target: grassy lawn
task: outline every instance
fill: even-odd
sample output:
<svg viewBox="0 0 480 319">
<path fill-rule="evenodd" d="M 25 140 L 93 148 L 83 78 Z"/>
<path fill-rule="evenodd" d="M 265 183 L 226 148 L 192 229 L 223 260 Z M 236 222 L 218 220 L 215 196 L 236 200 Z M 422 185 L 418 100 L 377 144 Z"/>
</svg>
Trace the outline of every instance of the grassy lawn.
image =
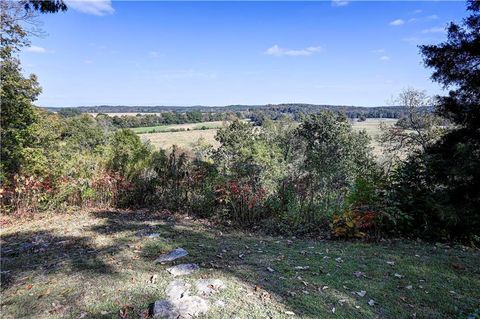
<svg viewBox="0 0 480 319">
<path fill-rule="evenodd" d="M 180 261 L 200 264 L 201 270 L 185 280 L 190 281 L 200 278 L 220 278 L 228 285 L 215 298 L 226 303 L 224 308 L 212 308 L 204 318 L 464 318 L 480 308 L 480 251 L 466 248 L 397 240 L 375 243 L 336 241 L 319 241 L 265 236 L 224 229 L 183 216 L 157 212 L 135 211 L 96 211 L 61 216 L 55 215 L 4 227 L 1 237 L 2 294 L 1 303 L 2 318 L 118 318 L 121 308 L 129 310 L 129 318 L 143 318 L 149 304 L 165 297 L 165 288 L 172 279 L 165 269 L 170 266 L 156 264 L 152 261 L 161 253 L 177 247 L 184 247 L 190 254 Z M 160 238 L 138 237 L 137 232 L 146 230 L 160 233 Z M 155 274 L 159 277 L 157 283 L 150 283 L 149 279 Z M 367 305 L 370 299 L 376 301 L 373 306 Z M 363 297 L 355 293 L 366 291 Z"/>
</svg>

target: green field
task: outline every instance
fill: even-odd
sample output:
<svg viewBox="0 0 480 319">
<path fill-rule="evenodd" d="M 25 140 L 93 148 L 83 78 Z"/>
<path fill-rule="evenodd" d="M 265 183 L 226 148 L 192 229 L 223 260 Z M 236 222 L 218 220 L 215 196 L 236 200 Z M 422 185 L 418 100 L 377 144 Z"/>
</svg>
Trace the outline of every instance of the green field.
<svg viewBox="0 0 480 319">
<path fill-rule="evenodd" d="M 142 140 L 148 141 L 156 147 L 166 149 L 170 148 L 174 144 L 183 148 L 190 148 L 199 138 L 203 138 L 206 142 L 218 148 L 218 142 L 215 140 L 216 130 L 226 124 L 223 122 L 218 121 L 216 122 L 205 122 L 199 123 L 149 127 L 134 128 L 133 130 L 141 136 Z M 354 130 L 366 130 L 367 134 L 372 137 L 372 144 L 375 154 L 381 154 L 381 148 L 376 140 L 380 132 L 380 123 L 385 123 L 388 125 L 392 125 L 397 121 L 393 119 L 367 119 L 366 121 L 360 122 L 354 122 L 352 126 Z M 204 125 L 209 130 L 200 130 Z M 171 131 L 180 129 L 185 131 Z M 155 133 L 149 133 L 154 129 Z"/>
<path fill-rule="evenodd" d="M 178 131 L 185 130 L 192 130 L 211 129 L 215 129 L 221 127 L 224 123 L 220 121 L 215 121 L 211 122 L 192 123 L 184 124 L 164 125 L 145 127 L 141 127 L 131 128 L 136 134 L 155 133 L 170 132 L 178 130 Z"/>
<path fill-rule="evenodd" d="M 227 287 L 209 299 L 211 303 L 221 299 L 226 305 L 222 307 L 212 307 L 204 318 L 461 318 L 479 310 L 480 290 L 480 251 L 461 246 L 436 245 L 416 241 L 392 240 L 376 243 L 286 238 L 224 229 L 207 222 L 195 221 L 185 215 L 172 215 L 166 212 L 146 211 L 93 211 L 61 216 L 52 214 L 13 225 L 5 221 L 1 236 L 2 258 L 2 289 L 1 312 L 4 318 L 118 318 L 121 309 L 128 309 L 129 318 L 144 318 L 150 303 L 165 298 L 165 288 L 174 279 L 166 270 L 169 265 L 154 264 L 154 259 L 160 254 L 177 247 L 184 247 L 190 253 L 180 261 L 200 265 L 200 270 L 189 277 L 180 277 L 188 282 L 201 278 L 219 278 Z M 143 231 L 159 233 L 157 238 L 142 237 L 137 234 Z M 153 284 L 150 280 L 155 274 L 158 278 Z"/>
</svg>

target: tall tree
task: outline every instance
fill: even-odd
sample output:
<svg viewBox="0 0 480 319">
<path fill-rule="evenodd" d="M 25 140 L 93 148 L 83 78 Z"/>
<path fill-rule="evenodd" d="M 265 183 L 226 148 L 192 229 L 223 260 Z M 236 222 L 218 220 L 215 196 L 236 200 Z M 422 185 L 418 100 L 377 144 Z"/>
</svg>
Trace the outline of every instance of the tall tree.
<svg viewBox="0 0 480 319">
<path fill-rule="evenodd" d="M 33 103 L 41 91 L 35 75 L 31 75 L 27 77 L 23 76 L 18 53 L 22 47 L 29 45 L 28 36 L 35 33 L 35 29 L 28 29 L 31 25 L 35 26 L 37 12 L 44 13 L 51 13 L 59 11 L 65 11 L 66 7 L 63 1 L 39 1 L 35 0 L 25 1 L 16 1 L 0 0 L 0 27 L 1 31 L 0 44 L 0 56 L 1 60 L 0 75 L 0 99 L 1 103 L 0 128 L 1 147 L 0 154 L 1 161 L 0 166 L 0 179 L 2 183 L 20 170 L 25 158 L 25 149 L 33 142 L 32 124 L 36 123 L 36 114 Z"/>
<path fill-rule="evenodd" d="M 453 22 L 449 25 L 447 39 L 445 42 L 435 45 L 425 45 L 420 47 L 424 58 L 425 66 L 435 69 L 432 75 L 433 80 L 441 84 L 446 88 L 451 88 L 448 96 L 439 97 L 439 104 L 438 113 L 450 119 L 459 125 L 472 128 L 478 128 L 480 125 L 480 1 L 476 0 L 469 0 L 467 9 L 472 13 L 459 25 Z"/>
<path fill-rule="evenodd" d="M 480 58 L 480 1 L 468 1 L 467 9 L 471 13 L 461 24 L 451 23 L 448 29 L 447 40 L 441 44 L 420 46 L 426 66 L 433 69 L 432 79 L 450 90 L 448 96 L 438 96 L 437 113 L 453 122 L 456 126 L 423 152 L 411 157 L 398 172 L 397 199 L 403 212 L 410 215 L 413 228 L 423 235 L 430 235 L 434 237 L 463 237 L 467 239 L 478 238 L 478 229 L 480 229 Z"/>
</svg>

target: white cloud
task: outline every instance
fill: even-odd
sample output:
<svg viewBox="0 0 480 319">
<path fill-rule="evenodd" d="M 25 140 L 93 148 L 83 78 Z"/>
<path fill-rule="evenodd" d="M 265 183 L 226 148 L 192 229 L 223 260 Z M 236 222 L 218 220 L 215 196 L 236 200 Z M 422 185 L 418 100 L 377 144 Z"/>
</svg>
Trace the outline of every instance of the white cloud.
<svg viewBox="0 0 480 319">
<path fill-rule="evenodd" d="M 112 6 L 112 0 L 67 0 L 66 3 L 68 7 L 83 13 L 95 15 L 100 16 L 108 15 L 109 14 L 113 14 L 115 10 Z"/>
<path fill-rule="evenodd" d="M 91 60 L 85 60 L 84 63 L 87 64 L 91 64 L 94 62 Z"/>
<path fill-rule="evenodd" d="M 25 50 L 28 52 L 34 53 L 38 53 L 42 54 L 47 52 L 48 51 L 44 48 L 39 46 L 32 45 L 28 47 Z"/>
<path fill-rule="evenodd" d="M 441 27 L 433 27 L 431 28 L 422 30 L 421 34 L 422 33 L 424 34 L 433 33 L 444 33 L 446 32 L 445 28 Z"/>
<path fill-rule="evenodd" d="M 294 50 L 290 49 L 282 48 L 277 45 L 274 45 L 266 50 L 264 53 L 267 55 L 278 56 L 308 56 L 322 51 L 322 48 L 320 46 L 316 46 L 308 47 L 304 49 L 300 49 Z"/>
<path fill-rule="evenodd" d="M 429 20 L 435 20 L 439 18 L 439 16 L 434 14 L 434 15 L 427 16 L 426 19 Z"/>
<path fill-rule="evenodd" d="M 378 54 L 384 53 L 387 51 L 384 49 L 374 49 L 376 50 L 371 50 L 371 53 Z"/>
<path fill-rule="evenodd" d="M 401 19 L 398 19 L 391 21 L 389 24 L 393 26 L 399 26 L 405 24 L 405 21 Z"/>
<path fill-rule="evenodd" d="M 414 14 L 418 14 L 423 12 L 423 10 L 419 9 L 413 11 Z"/>
<path fill-rule="evenodd" d="M 331 3 L 332 6 L 347 6 L 349 3 L 349 1 L 345 0 L 332 0 Z"/>
<path fill-rule="evenodd" d="M 382 57 L 381 55 L 380 60 L 385 61 L 390 60 L 390 57 L 385 55 L 383 56 Z"/>
</svg>

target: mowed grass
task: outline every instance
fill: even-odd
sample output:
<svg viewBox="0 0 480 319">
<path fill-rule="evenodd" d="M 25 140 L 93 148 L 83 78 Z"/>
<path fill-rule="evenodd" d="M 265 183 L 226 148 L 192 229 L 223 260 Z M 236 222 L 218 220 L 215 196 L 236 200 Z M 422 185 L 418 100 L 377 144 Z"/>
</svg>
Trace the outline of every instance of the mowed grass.
<svg viewBox="0 0 480 319">
<path fill-rule="evenodd" d="M 190 281 L 200 278 L 220 278 L 228 286 L 214 298 L 225 302 L 225 308 L 213 307 L 203 318 L 464 318 L 480 309 L 480 251 L 460 246 L 435 245 L 414 241 L 392 240 L 378 243 L 314 240 L 276 237 L 225 229 L 181 215 L 173 215 L 166 212 L 131 211 L 93 211 L 68 215 L 52 215 L 4 227 L 1 236 L 2 295 L 1 312 L 2 318 L 118 318 L 120 310 L 128 308 L 129 318 L 144 318 L 149 305 L 156 300 L 165 298 L 165 288 L 173 278 L 164 270 L 170 265 L 160 265 L 153 262 L 158 255 L 176 247 L 184 247 L 190 254 L 180 261 L 200 264 L 201 270 L 184 280 Z M 139 231 L 158 232 L 159 239 L 135 236 Z M 155 274 L 159 277 L 155 284 L 148 280 Z M 367 305 L 369 300 L 375 300 L 374 306 Z"/>
<path fill-rule="evenodd" d="M 213 121 L 211 122 L 189 123 L 185 124 L 165 125 L 131 128 L 134 132 L 139 134 L 150 133 L 153 131 L 158 132 L 168 132 L 174 130 L 190 130 L 211 129 L 215 129 L 219 128 L 223 126 L 224 122 L 220 121 Z"/>
</svg>

